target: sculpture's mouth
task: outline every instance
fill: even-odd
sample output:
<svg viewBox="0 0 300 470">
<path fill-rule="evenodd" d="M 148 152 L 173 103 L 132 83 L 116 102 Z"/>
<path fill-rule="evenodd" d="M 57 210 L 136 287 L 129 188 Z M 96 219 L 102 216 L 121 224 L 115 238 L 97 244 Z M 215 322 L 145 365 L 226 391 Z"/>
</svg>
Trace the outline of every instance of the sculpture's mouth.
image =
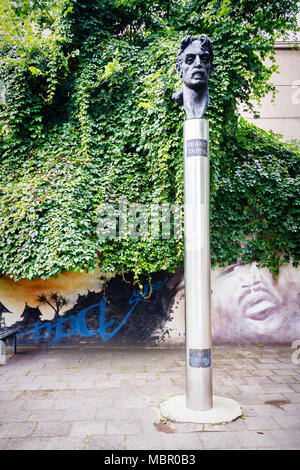
<svg viewBox="0 0 300 470">
<path fill-rule="evenodd" d="M 197 79 L 204 79 L 204 75 L 205 75 L 204 71 L 200 70 L 197 70 L 192 73 L 192 78 Z"/>
</svg>

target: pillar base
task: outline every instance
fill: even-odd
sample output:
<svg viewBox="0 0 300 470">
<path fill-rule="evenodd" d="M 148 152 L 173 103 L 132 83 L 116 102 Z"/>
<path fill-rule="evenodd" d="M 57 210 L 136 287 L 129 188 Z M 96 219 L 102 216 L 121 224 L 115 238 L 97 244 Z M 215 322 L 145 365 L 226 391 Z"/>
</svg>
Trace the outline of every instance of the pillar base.
<svg viewBox="0 0 300 470">
<path fill-rule="evenodd" d="M 218 424 L 230 422 L 241 416 L 242 411 L 238 403 L 234 400 L 217 396 L 213 396 L 213 408 L 207 411 L 194 410 L 186 407 L 186 399 L 185 395 L 180 395 L 171 398 L 161 404 L 160 408 L 162 416 L 177 422 L 213 424 Z"/>
</svg>

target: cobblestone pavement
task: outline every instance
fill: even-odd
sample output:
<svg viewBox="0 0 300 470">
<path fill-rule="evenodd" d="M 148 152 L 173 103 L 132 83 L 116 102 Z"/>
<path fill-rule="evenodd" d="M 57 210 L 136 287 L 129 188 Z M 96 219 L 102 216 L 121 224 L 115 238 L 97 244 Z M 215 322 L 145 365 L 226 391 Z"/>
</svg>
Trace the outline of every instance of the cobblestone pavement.
<svg viewBox="0 0 300 470">
<path fill-rule="evenodd" d="M 185 353 L 183 349 L 133 349 L 69 348 L 23 351 L 8 359 L 7 364 L 0 366 L 0 449 L 11 450 L 23 449 L 46 450 L 98 450 L 190 450 L 213 449 L 300 449 L 300 367 L 292 362 L 293 350 L 289 347 L 269 347 L 259 346 L 219 347 L 213 348 L 213 372 L 214 394 L 232 398 L 238 401 L 243 411 L 243 416 L 230 424 L 204 425 L 188 423 L 175 423 L 161 418 L 159 406 L 162 401 L 175 395 L 184 393 Z"/>
</svg>

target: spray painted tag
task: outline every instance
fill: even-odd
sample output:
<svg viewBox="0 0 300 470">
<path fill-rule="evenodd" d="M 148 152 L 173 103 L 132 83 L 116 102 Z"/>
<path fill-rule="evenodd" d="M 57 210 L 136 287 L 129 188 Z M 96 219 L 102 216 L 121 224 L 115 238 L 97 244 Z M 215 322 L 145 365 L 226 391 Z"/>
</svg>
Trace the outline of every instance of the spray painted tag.
<svg viewBox="0 0 300 470">
<path fill-rule="evenodd" d="M 189 349 L 189 365 L 190 367 L 201 368 L 206 368 L 211 366 L 211 349 Z"/>
<path fill-rule="evenodd" d="M 186 141 L 186 156 L 189 157 L 196 157 L 194 156 L 201 157 L 207 157 L 208 155 L 208 141 L 204 139 L 191 139 Z"/>
</svg>

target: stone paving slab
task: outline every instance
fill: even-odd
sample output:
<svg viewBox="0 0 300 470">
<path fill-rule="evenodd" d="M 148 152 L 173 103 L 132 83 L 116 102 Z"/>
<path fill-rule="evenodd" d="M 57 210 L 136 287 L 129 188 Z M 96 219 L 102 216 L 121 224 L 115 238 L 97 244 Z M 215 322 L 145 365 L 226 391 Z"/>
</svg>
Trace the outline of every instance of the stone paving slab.
<svg viewBox="0 0 300 470">
<path fill-rule="evenodd" d="M 94 347 L 19 350 L 18 354 L 8 359 L 6 364 L 0 366 L 0 450 L 191 450 L 214 449 L 300 449 L 300 366 L 292 362 L 293 351 L 290 347 L 244 346 L 222 346 L 213 348 L 213 381 L 215 394 L 232 398 L 238 401 L 242 409 L 243 415 L 232 423 L 212 425 L 205 425 L 193 423 L 175 423 L 161 417 L 159 408 L 162 401 L 185 392 L 185 349 L 99 348 Z"/>
</svg>

